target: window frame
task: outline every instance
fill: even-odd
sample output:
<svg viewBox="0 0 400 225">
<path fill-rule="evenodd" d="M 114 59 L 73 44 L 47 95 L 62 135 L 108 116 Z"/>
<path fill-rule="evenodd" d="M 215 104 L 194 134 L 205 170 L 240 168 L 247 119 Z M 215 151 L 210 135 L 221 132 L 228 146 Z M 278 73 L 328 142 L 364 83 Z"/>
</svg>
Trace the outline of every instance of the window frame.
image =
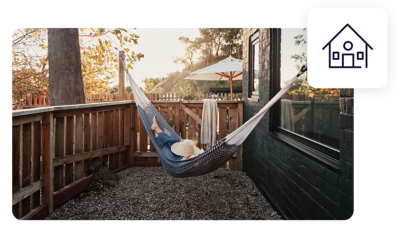
<svg viewBox="0 0 400 225">
<path fill-rule="evenodd" d="M 288 145 L 304 154 L 311 156 L 320 160 L 320 161 L 334 169 L 339 169 L 340 151 L 329 146 L 320 143 L 306 137 L 304 137 L 298 134 L 287 131 L 279 127 L 280 113 L 280 100 L 270 108 L 270 117 L 269 136 Z M 270 60 L 271 60 L 270 93 L 271 98 L 277 94 L 280 90 L 281 66 L 281 28 L 272 28 L 271 31 L 270 41 L 271 45 Z"/>
<path fill-rule="evenodd" d="M 253 51 L 254 45 L 259 44 L 259 37 L 260 31 L 258 30 L 256 30 L 253 35 L 249 38 L 249 47 L 250 45 L 249 54 L 249 96 L 249 100 L 256 101 L 258 101 L 259 97 L 259 91 L 254 91 L 254 64 Z M 260 73 L 260 68 L 258 69 L 259 73 Z M 259 57 L 259 61 L 260 61 L 260 57 L 258 56 Z M 261 81 L 259 78 L 259 82 Z"/>
</svg>

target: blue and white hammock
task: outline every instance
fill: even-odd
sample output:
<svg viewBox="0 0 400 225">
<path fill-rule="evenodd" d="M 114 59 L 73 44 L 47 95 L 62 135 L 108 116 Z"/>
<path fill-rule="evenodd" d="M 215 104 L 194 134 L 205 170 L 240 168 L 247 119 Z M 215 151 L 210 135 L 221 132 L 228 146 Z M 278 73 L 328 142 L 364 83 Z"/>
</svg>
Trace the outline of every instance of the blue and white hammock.
<svg viewBox="0 0 400 225">
<path fill-rule="evenodd" d="M 291 86 L 298 78 L 302 74 L 307 70 L 307 66 L 305 64 L 296 76 L 271 99 L 261 110 L 244 124 L 231 133 L 209 149 L 196 157 L 190 158 L 186 160 L 174 160 L 167 157 L 158 145 L 153 132 L 151 128 L 154 116 L 156 116 L 160 128 L 168 135 L 179 140 L 182 140 L 180 136 L 172 129 L 159 113 L 132 78 L 128 70 L 125 70 L 127 74 L 142 122 L 158 154 L 163 167 L 168 174 L 175 177 L 181 178 L 204 175 L 217 169 L 230 160 L 233 155 L 258 123 L 266 112 L 286 93 Z"/>
</svg>

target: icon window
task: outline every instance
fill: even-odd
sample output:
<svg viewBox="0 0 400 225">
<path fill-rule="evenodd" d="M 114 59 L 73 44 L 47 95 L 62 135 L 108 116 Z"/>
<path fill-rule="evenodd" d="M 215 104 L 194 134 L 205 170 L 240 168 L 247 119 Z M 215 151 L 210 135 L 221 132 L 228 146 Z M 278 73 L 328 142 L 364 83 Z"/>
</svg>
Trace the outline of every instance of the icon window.
<svg viewBox="0 0 400 225">
<path fill-rule="evenodd" d="M 364 59 L 364 55 L 363 52 L 357 52 L 357 60 L 363 60 Z"/>
<path fill-rule="evenodd" d="M 339 60 L 339 52 L 333 52 L 333 60 Z"/>
</svg>

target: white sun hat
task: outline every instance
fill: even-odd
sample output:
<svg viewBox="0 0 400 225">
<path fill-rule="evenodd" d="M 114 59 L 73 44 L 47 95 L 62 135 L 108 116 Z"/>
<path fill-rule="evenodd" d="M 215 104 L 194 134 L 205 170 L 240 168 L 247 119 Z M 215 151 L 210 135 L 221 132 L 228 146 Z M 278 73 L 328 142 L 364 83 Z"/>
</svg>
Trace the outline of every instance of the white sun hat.
<svg viewBox="0 0 400 225">
<path fill-rule="evenodd" d="M 180 142 L 178 142 L 172 145 L 171 147 L 171 151 L 175 154 L 181 156 L 185 156 L 193 154 L 197 154 L 196 155 L 200 154 L 204 152 L 204 150 L 200 149 L 196 146 L 194 144 L 192 140 L 186 139 L 184 139 Z"/>
</svg>

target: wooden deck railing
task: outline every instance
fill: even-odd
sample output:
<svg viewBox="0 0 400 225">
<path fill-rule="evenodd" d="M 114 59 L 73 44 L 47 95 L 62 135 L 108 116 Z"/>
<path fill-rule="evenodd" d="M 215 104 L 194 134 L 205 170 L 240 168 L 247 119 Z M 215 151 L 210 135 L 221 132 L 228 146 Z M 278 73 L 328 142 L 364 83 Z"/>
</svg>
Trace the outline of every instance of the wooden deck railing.
<svg viewBox="0 0 400 225">
<path fill-rule="evenodd" d="M 39 211 L 47 214 L 52 213 L 53 209 L 84 189 L 90 180 L 85 175 L 89 168 L 91 158 L 98 157 L 112 170 L 133 166 L 154 166 L 161 165 L 157 153 L 148 136 L 138 115 L 135 102 L 130 100 L 111 102 L 38 108 L 13 111 L 12 144 L 12 166 L 13 212 L 16 217 L 24 219 L 32 217 L 32 214 Z M 202 115 L 202 101 L 152 101 L 154 106 L 159 109 L 160 113 L 163 117 L 182 138 L 188 138 L 194 140 L 200 140 L 201 119 Z M 219 111 L 219 137 L 224 137 L 243 123 L 243 103 L 239 101 L 218 101 Z M 231 160 L 224 167 L 241 169 L 241 161 L 242 149 L 241 147 Z M 189 109 L 192 113 L 188 114 Z"/>
</svg>

